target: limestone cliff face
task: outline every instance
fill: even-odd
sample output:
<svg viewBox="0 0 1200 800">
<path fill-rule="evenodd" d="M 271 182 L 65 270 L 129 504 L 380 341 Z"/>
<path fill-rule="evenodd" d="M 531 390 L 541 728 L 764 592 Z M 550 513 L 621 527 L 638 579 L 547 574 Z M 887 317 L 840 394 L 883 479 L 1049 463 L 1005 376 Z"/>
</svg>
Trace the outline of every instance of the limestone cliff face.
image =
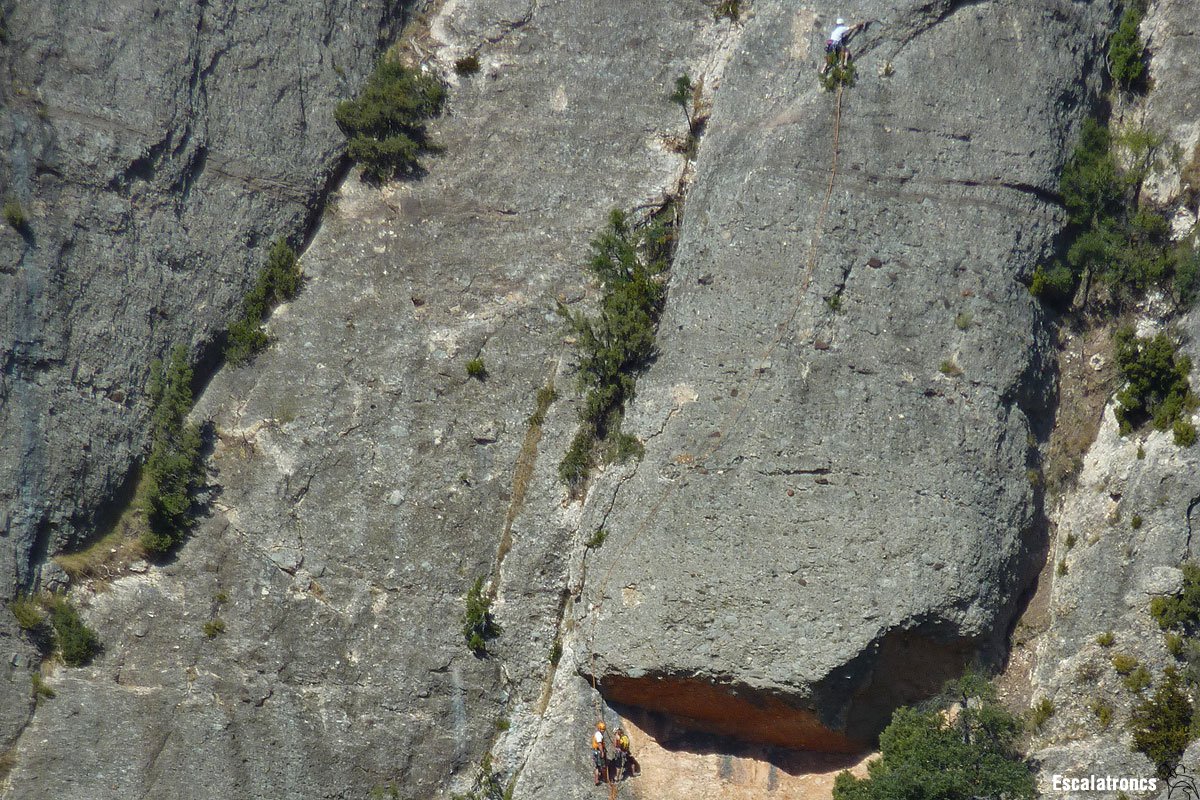
<svg viewBox="0 0 1200 800">
<path fill-rule="evenodd" d="M 1148 611 L 1152 598 L 1177 592 L 1181 584 L 1180 563 L 1196 559 L 1199 494 L 1196 478 L 1200 452 L 1174 445 L 1172 433 L 1145 430 L 1121 437 L 1111 401 L 1097 410 L 1095 439 L 1083 458 L 1077 479 L 1049 509 L 1055 530 L 1046 582 L 1044 618 L 1033 623 L 1036 662 L 1031 689 L 1033 699 L 1048 698 L 1057 709 L 1033 744 L 1046 784 L 1054 773 L 1074 777 L 1097 772 L 1116 775 L 1152 776 L 1154 764 L 1133 749 L 1128 724 L 1131 709 L 1142 697 L 1127 688 L 1111 663 L 1117 653 L 1136 659 L 1157 681 L 1165 667 L 1180 664 L 1167 650 L 1166 638 Z M 1150 89 L 1145 98 L 1128 98 L 1117 106 L 1114 126 L 1145 129 L 1164 137 L 1162 152 L 1167 154 L 1144 188 L 1146 199 L 1173 212 L 1175 233 L 1186 236 L 1200 221 L 1196 190 L 1200 160 L 1200 106 L 1194 92 L 1200 73 L 1195 44 L 1200 28 L 1195 2 L 1152 2 L 1141 30 L 1148 40 Z M 1099 381 L 1113 372 L 1111 345 L 1106 334 L 1070 337 L 1063 351 L 1068 366 Z M 1200 363 L 1200 320 L 1195 309 L 1172 324 L 1193 364 Z M 1141 336 L 1164 330 L 1165 303 L 1152 301 L 1137 309 L 1134 318 Z M 1200 776 L 1200 755 L 1194 742 L 1180 764 L 1182 775 Z M 1112 633 L 1104 646 L 1097 638 Z M 1198 385 L 1194 366 L 1191 385 Z"/>
<path fill-rule="evenodd" d="M 303 262 L 306 289 L 270 322 L 278 343 L 248 368 L 216 374 L 195 413 L 216 423 L 213 511 L 171 564 L 75 594 L 107 646 L 93 666 L 49 675 L 59 697 L 41 704 L 17 744 L 6 797 L 357 797 L 393 783 L 404 796 L 439 797 L 467 787 L 488 750 L 519 797 L 585 797 L 591 787 L 584 732 L 600 704 L 761 745 L 850 751 L 869 743 L 894 705 L 921 696 L 978 650 L 995 654 L 1040 550 L 1036 447 L 1053 393 L 1046 325 L 1022 283 L 1061 226 L 1055 177 L 1095 88 L 1111 3 L 869 3 L 855 12 L 873 23 L 856 41 L 858 82 L 839 99 L 816 86 L 825 29 L 842 8 L 752 2 L 734 24 L 703 3 L 452 0 L 435 10 L 412 49 L 452 84 L 450 111 L 432 130 L 443 150 L 422 180 L 371 189 L 351 177 L 334 196 Z M 8 469 L 11 577 L 23 577 L 67 532 L 72 508 L 84 519 L 120 483 L 140 445 L 139 395 L 149 359 L 170 340 L 202 345 L 236 302 L 267 239 L 299 226 L 337 154 L 331 102 L 370 65 L 376 33 L 393 19 L 383 5 L 248 9 L 215 4 L 123 20 L 129 35 L 180 45 L 160 53 L 163 75 L 180 68 L 167 52 L 191 54 L 161 104 L 141 103 L 146 85 L 99 77 L 128 132 L 103 138 L 67 99 L 90 72 L 58 55 L 74 37 L 21 9 L 9 21 L 31 52 L 5 55 L 44 94 L 47 120 L 39 119 L 34 92 L 14 96 L 1 124 L 17 155 L 45 147 L 54 171 L 5 162 L 33 213 L 35 242 L 0 233 L 19 267 L 0 276 L 13 301 L 2 435 L 24 448 Z M 554 474 L 576 425 L 572 354 L 553 302 L 587 307 L 596 295 L 581 266 L 609 208 L 650 207 L 667 195 L 684 196 L 679 246 L 655 364 L 641 378 L 626 427 L 646 442 L 645 459 L 598 473 L 583 502 L 570 502 Z M 664 96 L 680 73 L 702 78 L 712 116 L 694 163 L 668 146 L 684 119 Z M 486 575 L 503 632 L 482 659 L 466 650 L 458 627 L 465 591 Z M 86 215 L 55 223 L 50 200 L 80 189 L 78 174 L 88 174 Z M 527 424 L 537 389 L 552 383 L 561 395 L 541 426 Z M 62 286 L 94 286 L 101 271 L 109 293 L 85 302 Z M 6 686 L 17 708 L 29 683 L 22 661 Z M 483 71 L 456 77 L 453 60 L 477 51 Z M 482 357 L 487 380 L 468 379 L 465 362 Z M 280 35 L 296 52 L 251 47 Z M 60 427 L 42 419 L 50 408 L 71 409 Z M 583 545 L 602 526 L 610 535 L 598 551 Z M 227 632 L 210 640 L 202 625 L 217 617 Z"/>
<path fill-rule="evenodd" d="M 1062 224 L 1054 198 L 1064 146 L 1087 98 L 1108 8 L 993 3 L 928 7 L 871 6 L 862 15 L 882 19 L 857 41 L 858 83 L 837 101 L 776 55 L 794 46 L 799 19 L 782 5 L 758 4 L 718 95 L 689 202 L 657 363 L 640 382 L 636 418 L 648 444 L 644 461 L 597 488 L 606 497 L 584 521 L 611 532 L 590 563 L 583 595 L 598 611 L 579 610 L 579 625 L 595 637 L 596 665 L 606 699 L 693 718 L 703 727 L 783 745 L 844 750 L 870 743 L 895 706 L 929 695 L 972 654 L 999 644 L 1017 599 L 1032 578 L 1040 547 L 1036 439 L 1052 398 L 1047 329 L 1023 282 Z M 680 680 L 724 686 L 728 702 L 690 703 Z M 841 147 L 827 214 L 822 215 L 836 135 Z M 792 730 L 780 721 L 788 708 L 810 720 Z"/>
<path fill-rule="evenodd" d="M 30 218 L 27 236 L 6 227 L 0 234 L 0 519 L 0 583 L 6 596 L 29 581 L 38 561 L 92 531 L 97 510 L 119 490 L 144 445 L 144 391 L 149 363 L 175 342 L 198 354 L 228 322 L 274 238 L 300 234 L 339 156 L 343 139 L 331 117 L 334 102 L 351 95 L 400 21 L 398 3 L 352 2 L 146 4 L 127 2 L 6 3 L 7 42 L 0 49 L 4 79 L 0 88 L 1 194 L 20 202 Z"/>
</svg>

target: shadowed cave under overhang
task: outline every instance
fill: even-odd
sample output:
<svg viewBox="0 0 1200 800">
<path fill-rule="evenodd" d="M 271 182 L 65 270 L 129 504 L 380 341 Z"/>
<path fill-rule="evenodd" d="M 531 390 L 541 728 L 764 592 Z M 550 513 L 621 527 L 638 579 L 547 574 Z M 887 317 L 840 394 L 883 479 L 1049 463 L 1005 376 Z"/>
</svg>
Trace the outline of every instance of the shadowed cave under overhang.
<svg viewBox="0 0 1200 800">
<path fill-rule="evenodd" d="M 599 676 L 598 688 L 605 701 L 626 716 L 635 715 L 663 747 L 699 751 L 710 747 L 713 737 L 751 745 L 837 754 L 859 754 L 874 747 L 879 734 L 897 707 L 921 702 L 936 694 L 948 680 L 958 676 L 977 656 L 979 641 L 938 634 L 934 625 L 922 629 L 892 629 L 852 661 L 811 687 L 806 697 L 688 674 L 648 674 L 636 677 L 616 673 Z"/>
</svg>

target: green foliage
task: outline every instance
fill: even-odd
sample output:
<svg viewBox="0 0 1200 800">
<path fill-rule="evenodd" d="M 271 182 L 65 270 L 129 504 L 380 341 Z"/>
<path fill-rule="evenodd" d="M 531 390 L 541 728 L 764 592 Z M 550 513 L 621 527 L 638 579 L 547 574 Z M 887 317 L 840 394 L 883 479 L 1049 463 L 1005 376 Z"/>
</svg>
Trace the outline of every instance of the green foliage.
<svg viewBox="0 0 1200 800">
<path fill-rule="evenodd" d="M 64 663 L 69 666 L 82 666 L 90 662 L 94 655 L 98 653 L 100 645 L 97 634 L 83 622 L 75 609 L 63 595 L 48 595 L 46 601 L 50 620 Z"/>
<path fill-rule="evenodd" d="M 3 207 L 3 215 L 5 219 L 11 227 L 19 232 L 23 233 L 27 231 L 29 223 L 28 218 L 20 202 L 16 198 L 10 197 L 5 200 Z"/>
<path fill-rule="evenodd" d="M 1115 671 L 1122 676 L 1126 676 L 1130 674 L 1139 666 L 1139 661 L 1134 657 L 1124 653 L 1119 653 L 1112 656 L 1111 663 Z"/>
<path fill-rule="evenodd" d="M 1197 440 L 1197 430 L 1194 424 L 1184 420 L 1177 420 L 1172 424 L 1173 440 L 1176 445 L 1180 447 L 1189 447 L 1195 444 Z"/>
<path fill-rule="evenodd" d="M 1071 300 L 1081 279 L 1094 279 L 1107 298 L 1118 305 L 1140 296 L 1155 285 L 1172 291 L 1180 305 L 1191 303 L 1200 288 L 1200 260 L 1194 259 L 1194 249 L 1187 243 L 1171 243 L 1168 221 L 1162 212 L 1138 205 L 1138 188 L 1159 161 L 1157 153 L 1163 137 L 1141 128 L 1128 131 L 1115 138 L 1105 125 L 1090 118 L 1084 122 L 1079 141 L 1060 177 L 1060 189 L 1070 222 L 1070 243 L 1064 259 L 1035 269 L 1029 291 L 1048 302 L 1063 304 Z M 1122 170 L 1114 153 L 1119 147 L 1128 153 L 1129 169 Z"/>
<path fill-rule="evenodd" d="M 471 54 L 455 60 L 454 69 L 458 75 L 465 76 L 477 74 L 481 68 L 480 60 L 476 54 Z"/>
<path fill-rule="evenodd" d="M 690 127 L 691 123 L 691 105 L 694 94 L 694 85 L 687 73 L 684 73 L 676 78 L 672 91 L 668 96 L 668 100 L 674 104 L 679 105 L 683 111 Z"/>
<path fill-rule="evenodd" d="M 445 89 L 435 78 L 386 59 L 379 62 L 358 98 L 340 103 L 335 110 L 335 120 L 349 138 L 348 156 L 362 165 L 364 178 L 377 182 L 383 182 L 399 174 L 413 175 L 419 171 L 418 155 L 432 148 L 425 127 L 425 121 L 441 112 L 445 102 Z"/>
<path fill-rule="evenodd" d="M 142 473 L 146 488 L 143 505 L 149 527 L 142 538 L 143 547 L 151 554 L 163 554 L 182 541 L 192 527 L 191 507 L 193 490 L 203 477 L 203 463 L 200 456 L 201 439 L 197 425 L 184 423 L 192 402 L 192 370 L 188 362 L 186 349 L 181 345 L 174 348 L 166 368 L 158 361 L 152 363 L 150 387 L 152 448 Z"/>
<path fill-rule="evenodd" d="M 469 377 L 481 381 L 485 380 L 488 374 L 483 359 L 478 356 L 468 361 L 466 365 L 466 372 Z"/>
<path fill-rule="evenodd" d="M 36 600 L 24 595 L 20 595 L 10 602 L 9 606 L 20 628 L 27 631 L 33 631 L 42 627 L 45 622 L 45 615 L 40 605 Z"/>
<path fill-rule="evenodd" d="M 56 691 L 44 681 L 41 675 L 35 672 L 31 676 L 31 686 L 35 699 L 53 699 L 56 695 Z"/>
<path fill-rule="evenodd" d="M 501 774 L 493 769 L 490 752 L 483 757 L 473 788 L 468 792 L 464 794 L 455 793 L 451 795 L 452 800 L 511 800 L 512 791 L 504 788 Z"/>
<path fill-rule="evenodd" d="M 558 396 L 552 381 L 537 391 L 535 401 L 536 401 L 535 410 L 527 420 L 529 427 L 540 426 L 545 422 L 546 415 L 551 404 L 556 400 Z"/>
<path fill-rule="evenodd" d="M 557 666 L 561 660 L 563 649 L 561 640 L 556 640 L 552 646 L 549 656 L 549 663 L 553 666 Z"/>
<path fill-rule="evenodd" d="M 1177 659 L 1184 657 L 1187 651 L 1186 642 L 1185 638 L 1181 635 L 1177 633 L 1168 633 L 1165 637 L 1165 646 L 1169 654 Z"/>
<path fill-rule="evenodd" d="M 1182 565 L 1183 583 L 1179 592 L 1174 595 L 1156 597 L 1151 600 L 1150 613 L 1163 630 L 1176 630 L 1189 634 L 1194 634 L 1200 626 L 1200 565 L 1190 562 Z"/>
<path fill-rule="evenodd" d="M 1059 560 L 1055 570 L 1056 575 L 1060 577 L 1066 576 L 1069 572 L 1069 568 L 1065 558 Z"/>
<path fill-rule="evenodd" d="M 852 88 L 856 81 L 856 69 L 854 63 L 848 60 L 844 66 L 840 62 L 840 56 L 836 53 L 827 53 L 825 71 L 819 75 L 819 81 L 825 91 L 833 91 L 841 87 Z"/>
<path fill-rule="evenodd" d="M 1054 714 L 1056 709 L 1053 702 L 1048 698 L 1042 698 L 1039 702 L 1032 707 L 1030 718 L 1031 727 L 1035 730 L 1040 730 L 1045 724 Z"/>
<path fill-rule="evenodd" d="M 1115 636 L 1111 631 L 1107 631 L 1100 634 L 1096 637 L 1096 643 L 1100 646 L 1106 648 L 1113 646 L 1115 643 Z"/>
<path fill-rule="evenodd" d="M 466 597 L 465 609 L 462 618 L 462 633 L 467 642 L 468 647 L 478 656 L 486 655 L 486 641 L 499 635 L 501 631 L 499 625 L 495 622 L 490 610 L 491 601 L 483 591 L 484 578 L 480 576 L 474 582 Z"/>
<path fill-rule="evenodd" d="M 607 531 L 601 527 L 595 531 L 586 543 L 586 547 L 595 549 L 601 547 L 604 543 L 607 537 Z"/>
<path fill-rule="evenodd" d="M 846 771 L 838 775 L 833 790 L 833 800 L 969 800 L 973 798 L 1008 798 L 1012 800 L 1036 797 L 1034 775 L 1016 750 L 1016 740 L 1020 730 L 1017 720 L 997 703 L 991 687 L 969 676 L 952 687 L 960 702 L 965 688 L 967 702 L 959 707 L 957 719 L 936 711 L 923 712 L 909 708 L 899 708 L 880 737 L 881 757 L 868 764 L 868 778 L 860 779 Z"/>
<path fill-rule="evenodd" d="M 1138 693 L 1150 686 L 1152 679 L 1148 670 L 1143 666 L 1139 666 L 1123 677 L 1122 681 L 1126 689 L 1134 693 Z"/>
<path fill-rule="evenodd" d="M 203 624 L 202 629 L 205 636 L 210 639 L 216 638 L 219 635 L 225 633 L 226 629 L 225 622 L 219 617 L 214 617 Z"/>
<path fill-rule="evenodd" d="M 1155 764 L 1157 776 L 1164 779 L 1171 774 L 1191 739 L 1193 708 L 1177 671 L 1168 666 L 1158 687 L 1152 695 L 1134 707 L 1130 722 L 1135 749 L 1145 755 Z"/>
<path fill-rule="evenodd" d="M 714 11 L 714 20 L 718 20 L 725 18 L 733 22 L 739 21 L 740 17 L 740 0 L 720 0 Z"/>
<path fill-rule="evenodd" d="M 1077 544 L 1078 539 L 1075 533 L 1072 532 L 1067 534 L 1065 538 L 1064 543 L 1067 549 L 1070 550 Z"/>
<path fill-rule="evenodd" d="M 617 457 L 636 454 L 637 446 L 619 436 L 625 403 L 634 397 L 635 377 L 654 357 L 656 328 L 665 298 L 665 289 L 659 277 L 668 267 L 674 244 L 674 218 L 670 206 L 644 226 L 636 229 L 622 211 L 611 211 L 608 228 L 592 241 L 589 269 L 601 283 L 604 291 L 598 315 L 591 318 L 560 305 L 558 309 L 577 337 L 579 356 L 579 382 L 586 393 L 581 414 L 583 423 L 559 469 L 561 479 L 575 490 L 585 481 L 593 458 L 594 443 L 612 437 Z"/>
<path fill-rule="evenodd" d="M 1140 529 L 1143 523 L 1143 518 L 1138 514 L 1134 514 L 1131 518 L 1130 523 L 1131 529 L 1136 530 Z"/>
<path fill-rule="evenodd" d="M 944 375 L 951 377 L 957 377 L 962 375 L 963 371 L 959 365 L 952 359 L 946 359 L 941 362 L 939 366 L 939 371 Z"/>
<path fill-rule="evenodd" d="M 1099 724 L 1102 729 L 1107 729 L 1111 724 L 1113 718 L 1114 710 L 1111 705 L 1101 700 L 1093 699 L 1090 704 L 1090 709 L 1096 717 Z"/>
<path fill-rule="evenodd" d="M 284 239 L 280 238 L 273 245 L 268 255 L 267 263 L 259 275 L 255 284 L 243 299 L 243 315 L 229 326 L 225 348 L 225 357 L 231 363 L 237 365 L 248 363 L 253 356 L 267 347 L 269 339 L 261 327 L 262 321 L 274 306 L 295 297 L 302 285 L 303 277 L 296 253 Z"/>
<path fill-rule="evenodd" d="M 954 323 L 957 329 L 964 331 L 970 328 L 973 322 L 973 315 L 969 312 L 960 312 L 955 315 Z"/>
<path fill-rule="evenodd" d="M 1128 89 L 1134 88 L 1142 77 L 1144 70 L 1143 55 L 1145 46 L 1138 29 L 1145 12 L 1144 8 L 1138 0 L 1133 0 L 1125 9 L 1116 31 L 1110 38 L 1108 53 L 1109 69 L 1114 82 L 1123 88 Z"/>
<path fill-rule="evenodd" d="M 1126 435 L 1149 420 L 1158 431 L 1172 428 L 1185 412 L 1196 408 L 1197 400 L 1190 390 L 1188 378 L 1192 364 L 1187 356 L 1176 354 L 1175 346 L 1165 334 L 1161 333 L 1150 339 L 1136 337 L 1132 327 L 1124 326 L 1114 334 L 1115 353 L 1114 358 L 1119 375 L 1127 384 L 1117 395 L 1118 405 L 1116 413 L 1122 435 Z"/>
</svg>

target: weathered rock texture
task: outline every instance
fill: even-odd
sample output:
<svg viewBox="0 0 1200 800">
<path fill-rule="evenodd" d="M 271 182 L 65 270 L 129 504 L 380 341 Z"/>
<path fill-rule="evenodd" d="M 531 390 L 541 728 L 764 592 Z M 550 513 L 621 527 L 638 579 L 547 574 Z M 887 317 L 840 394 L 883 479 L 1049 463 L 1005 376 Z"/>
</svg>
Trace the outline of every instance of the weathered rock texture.
<svg viewBox="0 0 1200 800">
<path fill-rule="evenodd" d="M 491 747 L 519 797 L 581 798 L 592 793 L 585 737 L 600 699 L 584 676 L 599 676 L 605 697 L 631 713 L 768 745 L 850 751 L 870 741 L 894 705 L 924 695 L 974 653 L 997 646 L 1040 548 L 1035 440 L 1051 394 L 1044 324 L 1022 283 L 1063 222 L 1053 197 L 1059 169 L 1092 89 L 1111 4 L 999 2 L 862 7 L 877 22 L 857 40 L 859 83 L 842 97 L 838 178 L 820 231 L 834 132 L 834 99 L 814 84 L 825 28 L 840 9 L 758 1 L 735 26 L 698 1 L 666 4 L 449 0 L 416 43 L 449 76 L 453 59 L 478 50 L 482 73 L 454 78 L 450 114 L 433 127 L 443 151 L 423 180 L 376 190 L 348 180 L 303 261 L 308 285 L 271 323 L 279 343 L 250 368 L 219 373 L 197 408 L 221 432 L 212 463 L 213 514 L 169 566 L 118 580 L 104 593 L 76 592 L 107 648 L 91 668 L 53 672 L 58 698 L 42 703 L 16 748 L 9 797 L 353 797 L 394 782 L 403 796 L 438 797 L 469 786 L 478 758 Z M 703 77 L 713 113 L 694 168 L 656 365 L 643 377 L 626 428 L 646 440 L 646 459 L 599 474 L 583 505 L 566 503 L 554 469 L 574 429 L 571 356 L 552 302 L 587 303 L 586 244 L 611 208 L 646 205 L 679 188 L 686 162 L 663 144 L 684 122 L 664 93 L 681 72 Z M 502 634 L 481 659 L 467 652 L 458 627 L 463 595 L 477 574 L 491 577 Z M 543 426 L 527 426 L 535 391 L 552 380 L 562 394 Z M 489 370 L 485 382 L 467 378 L 464 363 L 478 355 Z M 603 549 L 582 548 L 599 526 L 610 532 Z M 259 225 L 253 208 L 235 205 L 238 224 Z M 209 640 L 202 624 L 217 617 L 227 631 Z"/>
<path fill-rule="evenodd" d="M 1172 433 L 1143 430 L 1122 438 L 1110 401 L 1075 484 L 1059 498 L 1051 512 L 1056 531 L 1047 578 L 1052 580 L 1046 628 L 1036 639 L 1037 664 L 1031 680 L 1033 697 L 1050 699 L 1056 710 L 1034 743 L 1034 753 L 1042 765 L 1042 789 L 1049 789 L 1053 774 L 1075 777 L 1097 774 L 1137 777 L 1154 775 L 1154 764 L 1133 749 L 1128 724 L 1131 709 L 1142 697 L 1126 688 L 1110 662 L 1117 653 L 1136 658 L 1158 682 L 1163 669 L 1178 662 L 1167 652 L 1165 635 L 1148 612 L 1152 597 L 1177 592 L 1182 578 L 1180 563 L 1196 559 L 1200 496 L 1195 477 L 1200 461 L 1198 449 L 1176 447 Z M 1199 63 L 1195 44 L 1199 17 L 1195 2 L 1153 2 L 1142 28 L 1149 44 L 1151 89 L 1146 98 L 1128 98 L 1117 107 L 1116 129 L 1140 127 L 1166 136 L 1162 152 L 1178 151 L 1181 159 L 1165 158 L 1146 186 L 1146 197 L 1173 212 L 1177 234 L 1195 230 L 1200 183 L 1196 147 L 1200 140 L 1200 109 L 1194 91 Z M 1194 310 L 1171 326 L 1172 335 L 1181 334 L 1183 352 L 1200 364 L 1200 318 Z M 1140 307 L 1136 326 L 1142 336 L 1164 331 L 1163 316 L 1171 304 L 1161 299 Z M 1182 762 L 1182 774 L 1200 775 L 1200 753 L 1194 743 Z M 1112 369 L 1110 345 L 1089 357 L 1091 369 Z M 1070 340 L 1066 349 L 1089 355 L 1078 340 Z M 1111 644 L 1101 645 L 1099 636 L 1112 633 Z M 1192 386 L 1198 381 L 1193 367 Z"/>
<path fill-rule="evenodd" d="M 146 441 L 144 392 L 149 363 L 173 343 L 186 344 L 194 354 L 226 325 L 258 270 L 270 240 L 299 233 L 339 158 L 344 139 L 331 118 L 334 103 L 351 95 L 400 21 L 398 2 L 350 2 L 148 4 L 84 2 L 17 3 L 7 16 L 8 42 L 1 49 L 0 194 L 19 200 L 31 218 L 25 237 L 5 225 L 0 234 L 0 487 L 0 588 L 5 596 L 31 580 L 31 572 L 45 556 L 91 532 L 96 512 L 122 485 Z"/>
<path fill-rule="evenodd" d="M 564 345 L 554 298 L 584 299 L 586 245 L 611 209 L 650 201 L 676 182 L 685 162 L 660 141 L 683 126 L 683 116 L 665 98 L 674 76 L 701 66 L 721 30 L 701 3 L 673 3 L 645 27 L 640 3 L 606 6 L 572 1 L 529 5 L 495 2 L 452 3 L 416 44 L 441 51 L 437 65 L 452 82 L 449 113 L 431 128 L 445 155 L 428 159 L 428 176 L 378 190 L 347 180 L 304 258 L 305 288 L 270 324 L 278 344 L 248 368 L 222 371 L 210 384 L 195 413 L 213 419 L 219 432 L 210 480 L 220 486 L 211 517 L 167 568 L 123 578 L 102 594 L 76 593 L 107 646 L 93 666 L 50 676 L 60 695 L 42 705 L 19 743 L 10 796 L 17 798 L 236 797 L 358 797 L 394 781 L 406 797 L 434 797 L 468 785 L 505 709 L 500 664 L 513 675 L 509 691 L 534 703 L 541 691 L 566 580 L 571 528 L 512 531 L 504 568 L 517 571 L 499 610 L 505 634 L 491 649 L 514 658 L 475 658 L 459 633 L 464 594 L 475 576 L 491 572 L 508 517 L 519 512 L 518 463 L 534 467 L 527 424 L 536 391 L 557 373 Z M 566 407 L 545 425 L 556 443 L 529 480 L 553 496 L 538 507 L 558 509 L 553 470 L 570 430 L 572 412 Z M 449 70 L 453 59 L 477 48 L 484 70 L 462 79 Z M 488 369 L 486 381 L 468 378 L 464 364 L 479 355 Z M 217 616 L 227 631 L 209 641 L 201 627 Z"/>
<path fill-rule="evenodd" d="M 929 695 L 974 653 L 997 644 L 1035 564 L 1040 539 L 1034 439 L 1050 398 L 1045 328 L 1022 280 L 1045 253 L 1063 218 L 1054 200 L 1059 167 L 1095 74 L 1109 7 L 1002 3 L 908 7 L 870 5 L 861 15 L 883 19 L 857 41 L 859 83 L 842 96 L 838 173 L 823 230 L 816 230 L 832 157 L 836 100 L 812 85 L 813 55 L 787 62 L 779 54 L 819 48 L 811 17 L 771 3 L 757 4 L 717 99 L 691 193 L 656 364 L 641 381 L 633 418 L 648 447 L 642 464 L 597 487 L 617 494 L 586 519 L 611 534 L 589 567 L 584 596 L 600 610 L 578 616 L 607 698 L 712 723 L 731 719 L 747 738 L 834 751 L 870 743 L 895 706 Z M 682 687 L 696 680 L 721 687 L 727 699 L 694 707 Z M 815 264 L 811 288 L 801 291 L 814 238 Z M 814 719 L 786 734 L 788 712 Z"/>
<path fill-rule="evenodd" d="M 176 342 L 196 353 L 226 325 L 260 266 L 270 240 L 299 234 L 339 159 L 344 139 L 332 121 L 333 104 L 352 93 L 399 22 L 399 4 L 391 2 L 172 3 L 84 2 L 5 3 L 7 40 L 0 48 L 0 200 L 17 199 L 30 217 L 26 234 L 0 225 L 0 597 L 10 598 L 19 587 L 29 589 L 45 557 L 80 540 L 120 492 L 147 441 L 145 389 L 150 362 Z M 0 703 L 0 742 L 8 742 L 28 712 L 28 676 L 22 668 L 15 677 L 19 701 Z M 34 656 L 0 614 L 4 663 L 23 664 Z"/>
</svg>

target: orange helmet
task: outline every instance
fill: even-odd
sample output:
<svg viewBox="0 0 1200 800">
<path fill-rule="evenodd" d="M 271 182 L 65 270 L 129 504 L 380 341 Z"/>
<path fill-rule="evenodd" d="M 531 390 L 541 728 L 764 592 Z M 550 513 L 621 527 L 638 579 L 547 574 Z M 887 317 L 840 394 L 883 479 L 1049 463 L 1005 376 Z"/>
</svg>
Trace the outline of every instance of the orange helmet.
<svg viewBox="0 0 1200 800">
<path fill-rule="evenodd" d="M 602 721 L 598 722 L 596 727 L 600 731 L 605 731 L 606 729 L 606 724 Z"/>
</svg>

